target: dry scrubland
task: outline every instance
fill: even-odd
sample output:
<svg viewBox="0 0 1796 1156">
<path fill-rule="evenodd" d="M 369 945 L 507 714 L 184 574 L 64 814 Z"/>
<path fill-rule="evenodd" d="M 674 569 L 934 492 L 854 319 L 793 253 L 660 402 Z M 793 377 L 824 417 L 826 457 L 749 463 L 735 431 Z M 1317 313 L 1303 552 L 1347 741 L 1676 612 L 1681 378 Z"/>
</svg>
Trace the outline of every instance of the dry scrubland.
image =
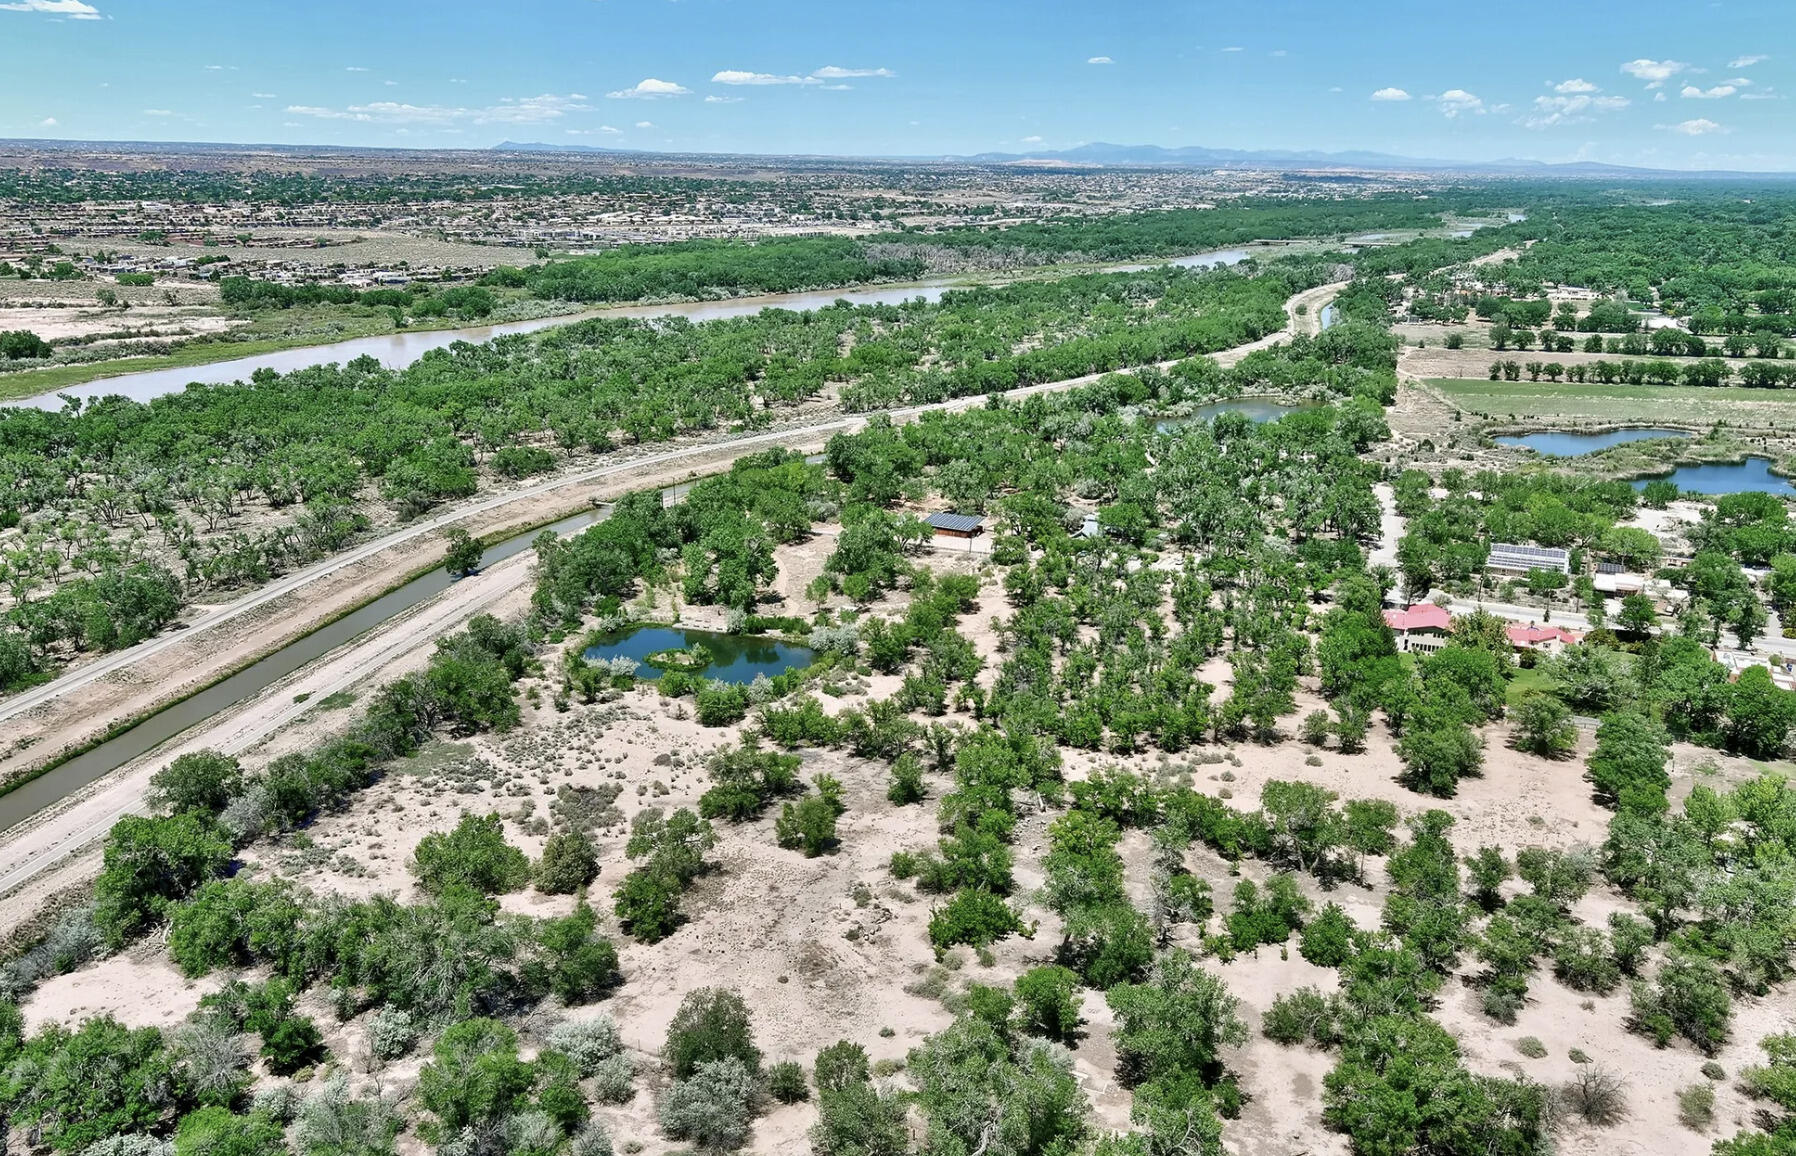
<svg viewBox="0 0 1796 1156">
<path fill-rule="evenodd" d="M 604 1001 L 562 1011 L 550 1000 L 524 1022 L 526 1057 L 566 1018 L 614 1017 L 639 1074 L 629 1103 L 594 1108 L 621 1151 L 655 1154 L 685 1150 L 662 1137 L 654 1109 L 667 1084 L 657 1054 L 681 997 L 700 986 L 731 986 L 746 998 L 766 1061 L 810 1061 L 822 1044 L 848 1037 L 898 1082 L 906 1052 L 953 1021 L 948 1003 L 970 983 L 1005 983 L 1054 958 L 1060 920 L 1034 898 L 1054 810 L 1024 805 L 1017 833 L 1016 895 L 1036 934 L 997 943 L 985 963 L 958 947 L 937 959 L 925 934 L 933 900 L 888 870 L 892 852 L 929 846 L 937 833 L 933 800 L 952 787 L 950 777 L 931 772 L 923 805 L 898 807 L 886 800 L 887 766 L 838 751 L 803 751 L 803 778 L 830 773 L 846 787 L 837 850 L 815 859 L 775 846 L 772 815 L 738 825 L 718 823 L 719 844 L 684 903 L 690 921 L 659 944 L 640 944 L 618 933 L 607 895 L 631 866 L 622 851 L 631 818 L 643 808 L 693 807 L 709 785 L 705 755 L 737 745 L 745 726 L 700 727 L 685 700 L 668 700 L 649 684 L 560 712 L 548 702 L 554 679 L 525 680 L 523 725 L 507 734 L 434 742 L 340 811 L 245 856 L 254 878 L 287 878 L 322 896 L 423 898 L 408 868 L 422 839 L 453 827 L 464 813 L 503 815 L 506 840 L 537 857 L 563 787 L 617 792 L 595 829 L 602 871 L 592 889 L 604 930 L 619 942 L 624 985 Z M 1577 755 L 1557 762 L 1514 751 L 1505 724 L 1485 728 L 1486 770 L 1445 801 L 1399 788 L 1389 734 L 1376 726 L 1366 753 L 1348 755 L 1295 741 L 1202 746 L 1179 756 L 1064 752 L 1068 780 L 1119 767 L 1214 794 L 1251 811 L 1267 780 L 1309 780 L 1347 797 L 1391 800 L 1406 817 L 1436 807 L 1455 816 L 1455 845 L 1567 848 L 1601 842 L 1610 813 L 1593 803 L 1581 773 L 1591 736 L 1581 733 Z M 1458 1036 L 1472 1071 L 1561 1084 L 1578 1072 L 1574 1050 L 1627 1077 L 1628 1117 L 1612 1128 L 1565 1127 L 1558 1150 L 1573 1156 L 1693 1151 L 1708 1144 L 1679 1123 L 1676 1096 L 1709 1057 L 1731 1072 L 1759 1060 L 1757 1039 L 1796 1021 L 1796 992 L 1736 1002 L 1733 1042 L 1707 1058 L 1682 1043 L 1664 1050 L 1625 1029 L 1626 986 L 1606 997 L 1574 992 L 1542 968 L 1514 1025 L 1496 1024 L 1480 1011 L 1470 958 L 1441 992 L 1435 1017 Z M 1258 1034 L 1258 1020 L 1277 997 L 1307 986 L 1335 990 L 1338 973 L 1303 961 L 1292 944 L 1203 962 L 1241 1001 L 1250 1039 L 1224 1055 L 1250 1101 L 1224 1135 L 1237 1156 L 1348 1153 L 1347 1140 L 1321 1124 L 1321 1088 L 1335 1056 L 1319 1049 L 1280 1046 Z M 128 1026 L 175 1027 L 225 978 L 183 979 L 158 937 L 44 984 L 21 1006 L 30 1027 L 110 1013 Z M 1112 1014 L 1099 993 L 1085 992 L 1074 1067 L 1099 1129 L 1127 1128 L 1132 1096 L 1117 1080 Z M 341 1024 L 318 988 L 299 1004 L 323 1027 L 332 1062 L 362 1088 L 404 1093 L 416 1080 L 426 1053 L 383 1064 L 369 1050 L 370 1012 Z M 960 621 L 992 678 L 1007 604 L 991 567 L 936 557 L 936 572 L 984 573 L 977 608 Z M 1298 877 L 1312 903 L 1338 902 L 1361 927 L 1376 927 L 1389 890 L 1381 857 L 1369 859 L 1365 879 L 1324 889 L 1309 875 Z M 1697 780 L 1720 789 L 1755 776 L 1756 765 L 1679 745 L 1673 762 L 1674 802 Z M 769 1155 L 803 1151 L 816 1108 L 772 1103 L 745 1150 Z M 317 744 L 355 712 L 318 707 L 244 757 L 250 767 Z M 899 677 L 833 672 L 823 682 L 825 708 L 836 712 L 892 695 Z M 1251 858 L 1237 866 L 1197 844 L 1185 864 L 1223 899 L 1241 877 L 1264 883 L 1273 871 Z M 775 593 L 792 597 L 820 571 L 828 541 L 781 547 Z M 1149 891 L 1150 840 L 1135 830 L 1120 843 L 1130 900 L 1142 905 Z M 571 913 L 575 900 L 523 890 L 500 897 L 504 911 L 540 917 Z M 1754 1102 L 1718 1083 L 1715 1135 L 1750 1124 Z M 1630 905 L 1599 885 L 1571 913 L 1589 926 Z M 422 649 L 366 673 L 361 692 L 423 665 Z M 1171 943 L 1196 950 L 1208 926 L 1178 925 Z M 899 618 L 909 598 L 894 592 L 871 612 Z M 1230 667 L 1213 660 L 1202 676 L 1226 692 Z M 1322 704 L 1306 678 L 1294 719 Z M 709 628 L 717 615 L 696 607 L 685 622 Z M 501 615 L 524 610 L 522 593 L 493 607 Z M 1545 1056 L 1524 1055 L 1530 1037 L 1546 1045 Z M 429 1150 L 407 1133 L 401 1152 Z M 641 605 L 667 607 L 664 590 Z"/>
</svg>

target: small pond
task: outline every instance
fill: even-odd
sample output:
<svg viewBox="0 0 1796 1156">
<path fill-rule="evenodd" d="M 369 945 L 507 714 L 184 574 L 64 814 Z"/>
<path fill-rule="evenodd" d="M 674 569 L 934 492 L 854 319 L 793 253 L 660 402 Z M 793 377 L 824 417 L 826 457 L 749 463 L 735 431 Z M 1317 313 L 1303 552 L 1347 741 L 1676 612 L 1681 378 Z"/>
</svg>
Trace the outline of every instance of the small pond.
<svg viewBox="0 0 1796 1156">
<path fill-rule="evenodd" d="M 1160 419 L 1155 422 L 1156 431 L 1164 433 L 1173 432 L 1190 425 L 1206 423 L 1226 413 L 1240 413 L 1256 424 L 1272 421 L 1302 410 L 1317 408 L 1320 403 L 1308 402 L 1290 402 L 1275 398 L 1260 397 L 1256 398 L 1244 398 L 1212 403 L 1197 407 L 1188 414 Z"/>
<path fill-rule="evenodd" d="M 1678 467 L 1673 473 L 1662 478 L 1635 480 L 1633 486 L 1642 490 L 1649 480 L 1666 480 L 1676 484 L 1681 492 L 1696 494 L 1717 495 L 1746 492 L 1762 492 L 1782 496 L 1796 496 L 1796 488 L 1789 480 L 1771 472 L 1772 460 L 1762 457 L 1749 457 L 1740 463 L 1710 463 Z"/>
<path fill-rule="evenodd" d="M 763 637 L 725 634 L 707 631 L 658 626 L 640 626 L 603 636 L 582 654 L 589 661 L 626 657 L 637 660 L 639 676 L 658 677 L 661 672 L 644 661 L 651 655 L 670 650 L 685 650 L 701 643 L 712 657 L 711 664 L 694 674 L 698 677 L 736 684 L 752 682 L 757 675 L 776 676 L 786 671 L 811 665 L 817 654 L 809 648 Z"/>
<path fill-rule="evenodd" d="M 1500 436 L 1493 439 L 1499 445 L 1529 449 L 1544 456 L 1557 457 L 1575 457 L 1631 442 L 1671 438 L 1688 438 L 1690 434 L 1681 430 L 1649 428 L 1616 430 L 1598 433 L 1580 433 L 1556 431 L 1545 431 L 1522 435 Z"/>
</svg>

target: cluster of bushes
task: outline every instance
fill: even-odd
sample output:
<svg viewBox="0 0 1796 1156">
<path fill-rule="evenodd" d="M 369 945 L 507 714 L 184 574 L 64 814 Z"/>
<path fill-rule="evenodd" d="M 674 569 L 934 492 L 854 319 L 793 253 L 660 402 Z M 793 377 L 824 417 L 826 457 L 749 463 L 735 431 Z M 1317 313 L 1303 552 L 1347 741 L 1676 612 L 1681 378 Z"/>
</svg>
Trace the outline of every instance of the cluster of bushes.
<svg viewBox="0 0 1796 1156">
<path fill-rule="evenodd" d="M 463 320 L 476 320 L 492 315 L 497 303 L 489 289 L 479 286 L 451 286 L 436 288 L 422 284 L 398 288 L 360 290 L 347 286 L 304 283 L 286 284 L 236 276 L 222 278 L 218 283 L 222 303 L 229 307 L 249 310 L 284 309 L 307 305 L 358 305 L 404 309 L 419 317 L 452 317 Z"/>
</svg>

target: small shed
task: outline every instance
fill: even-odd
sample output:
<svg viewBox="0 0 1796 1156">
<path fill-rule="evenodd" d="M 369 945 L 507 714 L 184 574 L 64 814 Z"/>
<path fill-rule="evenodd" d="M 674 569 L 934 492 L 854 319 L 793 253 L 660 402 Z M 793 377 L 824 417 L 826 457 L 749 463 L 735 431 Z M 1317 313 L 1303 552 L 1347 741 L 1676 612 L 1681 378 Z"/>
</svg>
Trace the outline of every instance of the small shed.
<svg viewBox="0 0 1796 1156">
<path fill-rule="evenodd" d="M 925 524 L 930 525 L 936 537 L 947 537 L 963 539 L 972 539 L 982 532 L 983 518 L 975 516 L 947 512 L 929 514 L 924 520 Z"/>
</svg>

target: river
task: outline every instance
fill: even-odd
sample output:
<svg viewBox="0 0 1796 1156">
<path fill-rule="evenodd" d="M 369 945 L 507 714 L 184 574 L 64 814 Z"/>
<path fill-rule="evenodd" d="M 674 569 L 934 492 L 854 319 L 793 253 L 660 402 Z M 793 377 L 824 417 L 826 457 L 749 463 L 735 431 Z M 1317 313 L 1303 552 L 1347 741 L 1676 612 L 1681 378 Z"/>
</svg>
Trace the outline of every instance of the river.
<svg viewBox="0 0 1796 1156">
<path fill-rule="evenodd" d="M 302 347 L 197 366 L 127 373 L 0 404 L 53 410 L 62 408 L 65 396 L 88 399 L 120 395 L 141 402 L 197 384 L 217 384 L 245 380 L 262 368 L 284 373 L 322 364 L 342 364 L 369 355 L 391 370 L 411 365 L 426 353 L 461 341 L 481 343 L 506 335 L 534 332 L 599 317 L 630 318 L 682 317 L 697 322 L 752 315 L 769 308 L 811 312 L 843 300 L 856 305 L 896 304 L 917 299 L 935 303 L 949 290 L 972 287 L 962 281 L 947 278 L 909 284 L 774 294 L 709 301 L 609 306 L 524 321 L 450 329 L 408 331 Z M 1194 254 L 1158 263 L 1108 265 L 1102 272 L 1134 272 L 1166 265 L 1200 269 L 1235 264 L 1248 258 L 1248 251 L 1236 248 Z"/>
</svg>

